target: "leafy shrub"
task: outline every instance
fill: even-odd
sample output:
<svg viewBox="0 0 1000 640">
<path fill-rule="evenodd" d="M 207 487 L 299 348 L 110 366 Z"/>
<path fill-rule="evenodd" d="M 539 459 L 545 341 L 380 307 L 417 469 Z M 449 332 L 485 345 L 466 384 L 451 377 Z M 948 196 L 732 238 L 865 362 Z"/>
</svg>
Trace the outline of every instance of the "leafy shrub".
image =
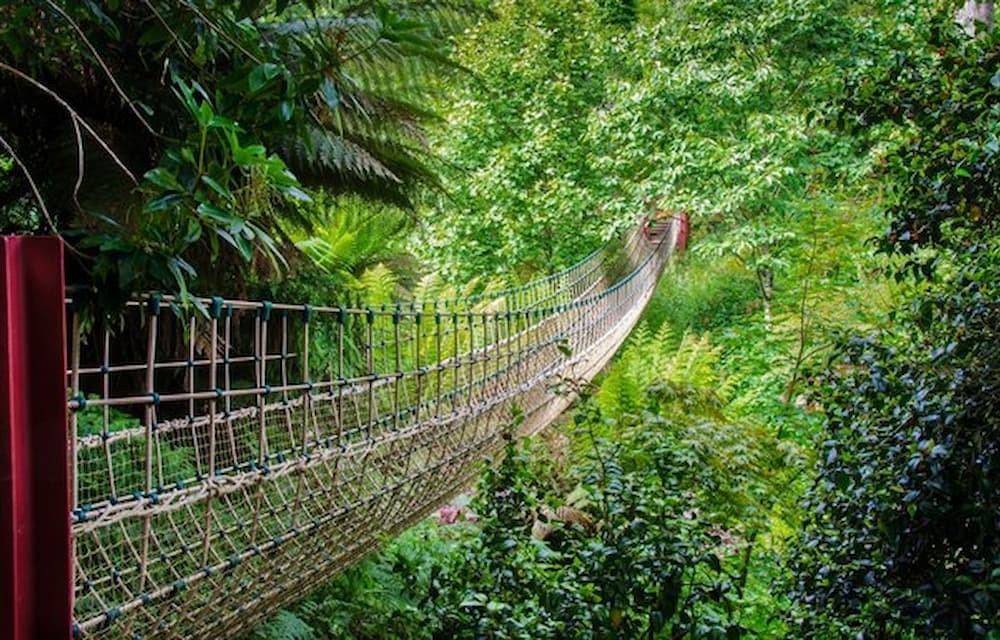
<svg viewBox="0 0 1000 640">
<path fill-rule="evenodd" d="M 1000 389 L 998 337 L 1000 290 L 963 277 L 966 282 L 955 290 L 918 300 L 914 310 L 929 312 L 934 320 L 926 330 L 914 323 L 898 333 L 851 339 L 838 362 L 824 377 L 823 400 L 829 411 L 819 475 L 807 501 L 810 517 L 795 564 L 794 594 L 804 611 L 801 625 L 806 637 L 828 637 L 829 633 L 898 638 L 912 633 L 922 637 L 996 637 L 1000 604 L 1000 407 Z"/>
<path fill-rule="evenodd" d="M 523 453 L 511 442 L 502 463 L 483 477 L 473 507 L 481 516 L 481 535 L 448 565 L 437 600 L 444 630 L 453 638 L 592 638 L 659 637 L 690 638 L 739 637 L 740 627 L 733 614 L 734 588 L 732 577 L 723 569 L 725 535 L 697 515 L 690 494 L 681 490 L 672 460 L 676 450 L 664 440 L 652 452 L 659 465 L 628 471 L 616 455 L 616 447 L 605 441 L 595 441 L 591 459 L 580 468 L 581 486 L 575 494 L 575 507 L 541 493 Z"/>
<path fill-rule="evenodd" d="M 1000 150 L 995 113 L 1000 100 L 1000 78 L 995 74 L 1000 44 L 989 32 L 974 41 L 958 34 L 948 15 L 930 35 L 926 52 L 915 57 L 901 53 L 893 64 L 858 82 L 847 105 L 870 121 L 895 120 L 909 136 L 887 156 L 887 179 L 893 191 L 890 231 L 879 241 L 883 249 L 901 258 L 893 275 L 911 282 L 911 300 L 885 318 L 895 326 L 870 335 L 844 338 L 839 355 L 820 379 L 819 396 L 827 410 L 825 440 L 816 482 L 808 497 L 809 518 L 793 564 L 796 623 L 803 637 L 922 637 L 1000 638 L 1000 416 L 1000 306 L 997 178 L 1000 174 Z"/>
<path fill-rule="evenodd" d="M 755 284 L 751 275 L 726 260 L 712 260 L 695 256 L 690 256 L 682 259 L 664 276 L 648 306 L 645 317 L 649 325 L 654 328 L 665 323 L 672 327 L 674 341 L 686 331 L 702 332 L 726 328 L 740 321 L 750 311 L 759 308 Z"/>
<path fill-rule="evenodd" d="M 430 520 L 409 530 L 387 544 L 382 551 L 343 572 L 289 611 L 284 611 L 254 632 L 253 640 L 285 640 L 290 629 L 311 629 L 304 639 L 351 638 L 357 640 L 379 640 L 383 638 L 414 640 L 439 637 L 441 627 L 438 615 L 430 600 L 439 588 L 441 568 L 475 533 L 466 525 L 439 526 Z"/>
<path fill-rule="evenodd" d="M 253 634 L 253 638 L 264 640 L 312 640 L 316 639 L 315 630 L 306 623 L 298 616 L 291 612 L 283 610 L 277 613 L 274 617 L 259 627 Z"/>
</svg>

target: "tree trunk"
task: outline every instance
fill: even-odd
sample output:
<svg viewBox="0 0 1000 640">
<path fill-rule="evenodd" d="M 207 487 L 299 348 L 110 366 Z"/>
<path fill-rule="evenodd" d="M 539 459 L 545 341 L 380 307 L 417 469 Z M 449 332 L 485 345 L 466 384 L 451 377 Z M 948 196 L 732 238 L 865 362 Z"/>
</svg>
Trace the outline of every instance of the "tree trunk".
<svg viewBox="0 0 1000 640">
<path fill-rule="evenodd" d="M 975 37 L 978 35 L 992 30 L 994 22 L 994 2 L 978 2 L 975 0 L 967 0 L 959 11 L 956 13 L 955 20 L 970 37 Z"/>
<path fill-rule="evenodd" d="M 758 286 L 762 298 L 765 324 L 768 330 L 770 330 L 773 318 L 772 306 L 773 290 L 774 272 L 772 268 L 768 267 L 757 267 L 757 274 Z"/>
</svg>

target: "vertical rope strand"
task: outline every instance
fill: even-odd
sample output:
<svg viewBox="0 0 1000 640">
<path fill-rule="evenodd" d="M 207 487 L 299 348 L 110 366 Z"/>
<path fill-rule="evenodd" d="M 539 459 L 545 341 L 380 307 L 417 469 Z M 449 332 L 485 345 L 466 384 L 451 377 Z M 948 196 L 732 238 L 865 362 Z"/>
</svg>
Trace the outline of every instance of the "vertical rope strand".
<svg viewBox="0 0 1000 640">
<path fill-rule="evenodd" d="M 157 329 L 159 320 L 160 302 L 158 298 L 152 297 L 149 303 L 147 313 L 147 343 L 145 388 L 150 397 L 151 402 L 146 405 L 144 413 L 145 433 L 145 459 L 144 463 L 145 477 L 145 489 L 147 497 L 152 493 L 153 485 L 153 448 L 154 428 L 156 416 L 155 405 L 157 398 L 155 386 L 155 373 Z M 145 591 L 148 579 L 149 549 L 151 530 L 151 514 L 147 514 L 143 518 L 142 549 L 140 573 L 141 577 L 140 591 Z"/>
</svg>

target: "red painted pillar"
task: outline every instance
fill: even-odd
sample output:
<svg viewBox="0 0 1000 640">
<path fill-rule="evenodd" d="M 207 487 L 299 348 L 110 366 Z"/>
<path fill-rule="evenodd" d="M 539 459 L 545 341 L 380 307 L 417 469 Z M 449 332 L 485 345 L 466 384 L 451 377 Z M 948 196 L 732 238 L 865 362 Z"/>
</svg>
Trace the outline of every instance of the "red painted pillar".
<svg viewBox="0 0 1000 640">
<path fill-rule="evenodd" d="M 63 639 L 71 637 L 73 587 L 68 452 L 69 441 L 66 396 L 66 342 L 62 243 L 56 238 L 0 237 L 0 638 L 7 640 Z"/>
<path fill-rule="evenodd" d="M 681 251 L 685 250 L 687 248 L 690 225 L 689 217 L 688 213 L 685 211 L 678 214 L 680 225 L 678 232 L 676 243 L 676 248 Z"/>
</svg>

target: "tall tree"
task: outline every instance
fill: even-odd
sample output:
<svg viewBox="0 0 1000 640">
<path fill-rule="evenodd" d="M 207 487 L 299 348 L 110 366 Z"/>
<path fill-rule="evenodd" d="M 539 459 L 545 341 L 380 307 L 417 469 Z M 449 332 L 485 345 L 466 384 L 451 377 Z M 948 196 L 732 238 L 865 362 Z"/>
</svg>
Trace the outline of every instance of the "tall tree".
<svg viewBox="0 0 1000 640">
<path fill-rule="evenodd" d="M 608 219 L 598 211 L 610 196 L 597 186 L 601 179 L 595 164 L 605 150 L 587 140 L 590 116 L 605 107 L 607 87 L 623 61 L 612 46 L 621 35 L 608 35 L 603 9 L 593 0 L 555 0 L 543 3 L 502 0 L 494 4 L 496 19 L 483 22 L 459 38 L 456 58 L 475 73 L 478 80 L 451 87 L 448 127 L 439 134 L 435 145 L 450 164 L 444 178 L 448 197 L 433 201 L 423 249 L 455 279 L 465 279 L 475 275 L 517 272 L 522 278 L 570 264 L 599 244 Z"/>
</svg>

